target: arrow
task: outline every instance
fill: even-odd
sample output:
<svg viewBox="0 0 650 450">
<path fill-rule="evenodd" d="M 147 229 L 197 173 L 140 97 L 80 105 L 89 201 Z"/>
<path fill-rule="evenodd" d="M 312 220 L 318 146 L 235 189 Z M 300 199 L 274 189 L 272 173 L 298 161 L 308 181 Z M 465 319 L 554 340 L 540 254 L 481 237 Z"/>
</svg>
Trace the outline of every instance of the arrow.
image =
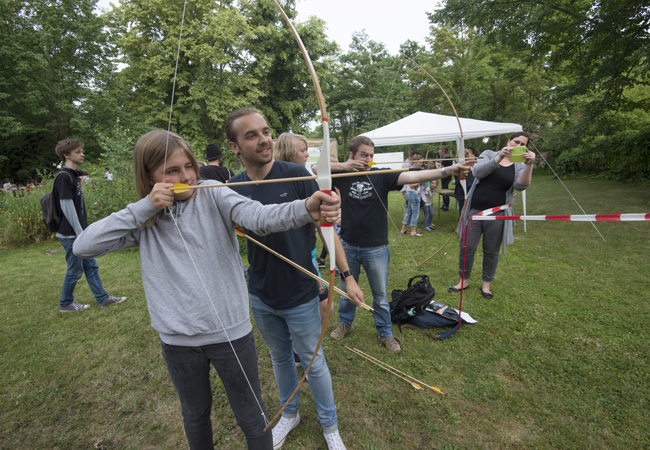
<svg viewBox="0 0 650 450">
<path fill-rule="evenodd" d="M 169 189 L 177 193 L 187 192 L 188 190 L 195 189 L 213 188 L 243 185 L 254 185 L 275 183 L 282 182 L 289 182 L 307 180 L 317 180 L 319 176 L 315 175 L 313 176 L 309 176 L 289 178 L 284 178 L 264 180 L 259 180 L 240 182 L 196 185 L 190 185 L 178 183 L 175 184 Z M 383 174 L 389 173 L 404 172 L 414 170 L 410 168 L 401 168 L 399 169 L 391 169 L 360 172 L 339 173 L 331 175 L 331 178 L 341 178 L 357 176 Z"/>
<path fill-rule="evenodd" d="M 447 394 L 445 394 L 438 389 L 434 387 L 430 386 L 423 382 L 375 358 L 355 348 L 351 348 L 347 346 L 344 347 L 358 355 L 398 377 L 406 381 L 410 384 L 417 389 L 426 390 L 420 384 L 425 386 L 435 392 L 442 395 L 447 396 Z M 406 378 L 405 377 L 411 378 L 410 380 Z"/>
<path fill-rule="evenodd" d="M 269 252 L 312 278 L 322 283 L 327 287 L 330 288 L 329 282 L 299 265 L 274 250 L 251 237 L 237 227 L 235 227 L 236 234 L 245 238 Z M 334 286 L 333 288 L 335 292 L 349 299 L 346 292 Z M 378 313 L 373 308 L 363 303 L 360 307 L 369 311 L 375 314 Z"/>
</svg>

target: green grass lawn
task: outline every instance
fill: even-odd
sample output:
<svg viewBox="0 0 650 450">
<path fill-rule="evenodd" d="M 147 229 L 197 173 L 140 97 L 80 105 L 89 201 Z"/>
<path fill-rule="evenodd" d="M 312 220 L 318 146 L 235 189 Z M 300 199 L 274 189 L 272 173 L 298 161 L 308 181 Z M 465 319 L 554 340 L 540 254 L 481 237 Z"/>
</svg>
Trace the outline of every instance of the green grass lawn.
<svg viewBox="0 0 650 450">
<path fill-rule="evenodd" d="M 326 338 L 323 344 L 333 379 L 341 435 L 349 449 L 650 449 L 650 347 L 647 335 L 650 312 L 649 222 L 597 223 L 606 243 L 589 223 L 529 222 L 525 233 L 521 222 L 515 227 L 515 242 L 501 259 L 492 288 L 495 298 L 487 301 L 479 295 L 480 265 L 463 298 L 463 309 L 479 321 L 445 341 L 435 341 L 413 330 L 393 331 L 402 344 L 403 353 L 390 356 L 377 341 L 372 315 L 359 309 L 353 332 L 339 343 Z M 63 252 L 47 254 L 61 247 L 56 240 L 23 249 L 0 249 L 0 449 L 186 449 L 178 400 L 161 358 L 157 333 L 151 328 L 142 287 L 137 251 L 124 251 L 99 258 L 101 280 L 110 294 L 129 296 L 128 302 L 99 310 L 84 279 L 77 285 L 76 298 L 92 307 L 79 313 L 61 314 L 57 311 L 65 264 Z M 459 295 L 446 292 L 458 279 L 458 242 L 456 238 L 439 254 L 417 270 L 413 265 L 429 256 L 449 238 L 456 223 L 453 210 L 435 218 L 436 230 L 420 238 L 400 235 L 389 223 L 391 254 L 388 289 L 404 289 L 410 276 L 427 273 L 437 291 L 436 300 L 458 308 Z M 596 180 L 572 180 L 565 182 L 587 213 L 650 212 L 650 188 Z M 528 195 L 528 214 L 581 214 L 578 208 L 556 178 L 535 173 Z M 213 374 L 215 447 L 226 449 L 245 449 L 245 440 L 235 422 L 218 377 Z M 301 389 L 301 424 L 290 435 L 283 449 L 326 449 L 307 382 Z M 343 345 L 353 346 L 448 393 L 448 397 L 421 391 L 346 350 Z M 257 334 L 264 399 L 271 416 L 280 408 L 268 351 Z M 395 191 L 388 202 L 391 216 L 399 229 L 403 211 L 402 195 Z M 361 276 L 368 304 L 372 301 L 366 278 Z M 328 327 L 328 334 L 339 322 L 335 312 Z M 517 196 L 515 212 L 522 213 L 521 195 Z"/>
</svg>

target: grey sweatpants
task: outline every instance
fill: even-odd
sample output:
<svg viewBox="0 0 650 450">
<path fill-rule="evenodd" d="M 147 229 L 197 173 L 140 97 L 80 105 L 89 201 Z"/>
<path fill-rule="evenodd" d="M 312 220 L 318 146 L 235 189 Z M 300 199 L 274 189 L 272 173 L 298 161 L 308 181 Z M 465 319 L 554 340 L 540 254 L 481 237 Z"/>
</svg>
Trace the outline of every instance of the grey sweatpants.
<svg viewBox="0 0 650 450">
<path fill-rule="evenodd" d="M 505 221 L 472 221 L 470 218 L 467 233 L 467 251 L 465 256 L 465 229 L 463 229 L 460 237 L 459 256 L 459 278 L 466 280 L 470 278 L 476 252 L 481 235 L 483 235 L 483 271 L 482 280 L 486 282 L 493 282 L 499 258 L 499 251 L 502 242 Z M 473 208 L 469 211 L 469 215 L 473 215 L 481 211 Z M 505 211 L 500 211 L 492 215 L 501 216 L 505 215 Z M 463 263 L 465 266 L 465 274 L 463 274 Z"/>
</svg>

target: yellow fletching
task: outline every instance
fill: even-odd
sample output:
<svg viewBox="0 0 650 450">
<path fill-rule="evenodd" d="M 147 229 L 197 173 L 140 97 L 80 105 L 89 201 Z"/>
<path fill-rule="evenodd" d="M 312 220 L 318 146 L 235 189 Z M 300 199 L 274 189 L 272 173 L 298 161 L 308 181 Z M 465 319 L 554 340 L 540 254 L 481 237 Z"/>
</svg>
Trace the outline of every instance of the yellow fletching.
<svg viewBox="0 0 650 450">
<path fill-rule="evenodd" d="M 177 193 L 181 193 L 186 192 L 190 190 L 190 186 L 185 184 L 174 184 L 173 187 L 174 192 Z"/>
</svg>

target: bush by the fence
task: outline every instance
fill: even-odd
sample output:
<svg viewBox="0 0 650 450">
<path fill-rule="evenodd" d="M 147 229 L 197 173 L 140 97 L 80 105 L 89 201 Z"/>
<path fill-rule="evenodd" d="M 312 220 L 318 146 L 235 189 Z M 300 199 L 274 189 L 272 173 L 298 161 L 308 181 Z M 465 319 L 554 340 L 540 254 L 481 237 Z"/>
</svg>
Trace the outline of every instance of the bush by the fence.
<svg viewBox="0 0 650 450">
<path fill-rule="evenodd" d="M 51 238 L 52 235 L 46 227 L 41 216 L 41 206 L 39 200 L 40 197 L 51 190 L 51 184 L 37 188 L 21 197 L 15 197 L 11 195 L 4 195 L 0 196 L 0 245 L 23 246 L 34 243 L 38 243 Z"/>
</svg>

